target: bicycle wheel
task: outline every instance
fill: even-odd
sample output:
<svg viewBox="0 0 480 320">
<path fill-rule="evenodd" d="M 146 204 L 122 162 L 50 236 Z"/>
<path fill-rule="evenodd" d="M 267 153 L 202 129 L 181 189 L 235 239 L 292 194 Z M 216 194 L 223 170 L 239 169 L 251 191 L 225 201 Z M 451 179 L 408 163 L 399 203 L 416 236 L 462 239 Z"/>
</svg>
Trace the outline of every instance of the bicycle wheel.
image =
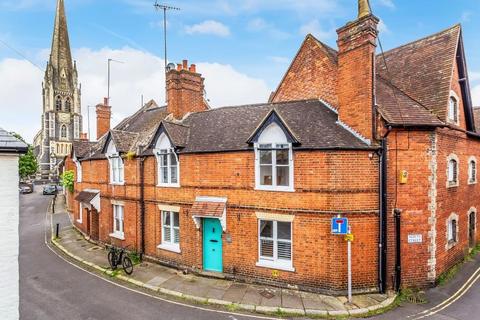
<svg viewBox="0 0 480 320">
<path fill-rule="evenodd" d="M 133 272 L 133 264 L 131 260 L 128 256 L 124 256 L 122 264 L 123 264 L 123 268 L 126 274 L 131 275 Z"/>
<path fill-rule="evenodd" d="M 117 267 L 116 260 L 116 256 L 114 252 L 115 251 L 109 251 L 108 256 L 108 261 L 112 270 L 115 270 Z"/>
</svg>

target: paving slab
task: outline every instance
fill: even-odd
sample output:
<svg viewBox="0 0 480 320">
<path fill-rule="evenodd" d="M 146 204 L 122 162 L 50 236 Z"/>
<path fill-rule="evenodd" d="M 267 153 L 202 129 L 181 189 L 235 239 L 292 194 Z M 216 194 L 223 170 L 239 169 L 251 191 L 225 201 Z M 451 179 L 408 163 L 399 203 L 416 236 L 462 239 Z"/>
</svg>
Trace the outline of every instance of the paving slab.
<svg viewBox="0 0 480 320">
<path fill-rule="evenodd" d="M 330 307 L 329 310 L 346 311 L 346 309 L 343 303 L 335 297 L 327 296 L 326 295 L 322 301 L 324 303 Z"/>
<path fill-rule="evenodd" d="M 284 308 L 299 309 L 304 310 L 304 306 L 300 295 L 298 295 L 298 292 L 290 291 L 292 290 L 283 289 L 282 292 L 282 307 Z"/>
<path fill-rule="evenodd" d="M 370 307 L 379 303 L 378 301 L 366 295 L 357 295 L 352 297 L 352 302 L 360 308 L 366 308 Z"/>
<path fill-rule="evenodd" d="M 333 308 L 328 304 L 324 302 L 323 301 L 326 296 L 322 295 L 315 294 L 313 293 L 303 292 L 301 293 L 303 304 L 305 308 L 305 309 L 314 310 L 333 310 Z"/>
<path fill-rule="evenodd" d="M 168 290 L 179 291 L 177 290 L 183 283 L 183 279 L 177 275 L 176 275 L 165 281 L 162 285 L 162 287 L 168 289 Z"/>
<path fill-rule="evenodd" d="M 230 285 L 230 286 L 226 291 L 223 297 L 222 298 L 223 300 L 230 301 L 236 303 L 241 303 L 244 296 L 248 288 L 248 285 L 244 284 L 234 283 Z"/>
<path fill-rule="evenodd" d="M 262 299 L 262 297 L 260 294 L 261 288 L 256 286 L 250 285 L 247 290 L 243 298 L 242 303 L 242 304 L 246 304 L 259 305 Z"/>
<path fill-rule="evenodd" d="M 207 298 L 212 299 L 220 300 L 225 295 L 226 291 L 226 289 L 224 288 L 212 287 L 211 286 L 205 295 Z"/>
<path fill-rule="evenodd" d="M 273 295 L 271 298 L 267 297 L 266 297 L 262 295 L 262 299 L 260 303 L 260 306 L 271 307 L 277 307 L 277 308 L 281 306 L 281 289 L 273 288 L 263 288 Z"/>
</svg>

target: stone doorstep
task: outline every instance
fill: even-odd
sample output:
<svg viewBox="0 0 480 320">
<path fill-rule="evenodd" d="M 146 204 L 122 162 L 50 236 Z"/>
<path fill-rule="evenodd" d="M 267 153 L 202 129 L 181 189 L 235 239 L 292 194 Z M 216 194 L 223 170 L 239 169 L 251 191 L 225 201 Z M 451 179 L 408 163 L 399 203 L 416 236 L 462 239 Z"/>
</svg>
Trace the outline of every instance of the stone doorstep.
<svg viewBox="0 0 480 320">
<path fill-rule="evenodd" d="M 200 303 L 206 303 L 223 306 L 227 306 L 232 305 L 246 311 L 255 312 L 265 314 L 271 314 L 279 312 L 291 315 L 324 316 L 347 316 L 352 315 L 359 316 L 373 310 L 376 310 L 387 307 L 395 301 L 395 296 L 387 298 L 387 299 L 375 305 L 370 306 L 366 308 L 359 308 L 347 310 L 326 310 L 308 309 L 286 308 L 279 306 L 274 307 L 272 306 L 256 305 L 237 303 L 225 300 L 200 297 L 186 294 L 176 291 L 156 286 L 142 282 L 130 277 L 119 274 L 117 278 L 141 287 L 170 296 L 184 299 Z M 52 243 L 63 252 L 67 255 L 80 262 L 107 274 L 112 274 L 111 270 L 103 268 L 91 262 L 85 260 L 71 253 L 55 239 L 52 239 Z M 341 299 L 330 297 L 329 300 L 337 299 L 338 304 L 342 304 Z"/>
</svg>

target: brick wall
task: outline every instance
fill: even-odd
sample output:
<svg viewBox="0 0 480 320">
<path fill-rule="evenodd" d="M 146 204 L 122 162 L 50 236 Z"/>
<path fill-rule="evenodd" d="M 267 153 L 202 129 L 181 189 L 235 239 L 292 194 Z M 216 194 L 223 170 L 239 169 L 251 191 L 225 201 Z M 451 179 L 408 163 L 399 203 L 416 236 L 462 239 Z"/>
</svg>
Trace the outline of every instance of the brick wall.
<svg viewBox="0 0 480 320">
<path fill-rule="evenodd" d="M 196 229 L 190 210 L 196 196 L 219 196 L 228 198 L 227 219 L 227 231 L 233 242 L 223 244 L 224 272 L 243 278 L 256 279 L 263 282 L 288 283 L 315 290 L 344 290 L 346 285 L 346 244 L 342 237 L 330 236 L 330 219 L 339 212 L 349 217 L 356 237 L 353 247 L 354 253 L 354 289 L 361 290 L 375 288 L 377 279 L 378 197 L 378 158 L 374 153 L 365 151 L 300 151 L 294 152 L 295 192 L 271 192 L 254 190 L 254 152 L 250 151 L 212 154 L 196 154 L 180 155 L 180 188 L 161 188 L 156 186 L 157 169 L 155 157 L 148 157 L 145 161 L 145 242 L 146 254 L 166 263 L 195 270 L 202 270 L 202 231 Z M 99 215 L 99 235 L 100 241 L 117 245 L 129 245 L 140 250 L 138 160 L 125 161 L 125 186 L 113 186 L 108 184 L 108 160 L 83 161 L 83 182 L 76 185 L 76 192 L 87 188 L 101 190 L 101 211 Z M 258 258 L 258 227 L 255 211 L 295 215 L 293 226 L 293 262 L 296 272 L 281 271 L 277 277 L 270 269 L 254 266 Z M 161 220 L 158 204 L 178 205 L 182 208 L 180 214 L 181 254 L 157 248 L 161 241 Z M 110 236 L 113 230 L 113 217 L 112 200 L 125 202 L 125 241 L 121 241 Z"/>
<path fill-rule="evenodd" d="M 274 95 L 272 101 L 277 102 L 307 99 L 321 99 L 335 107 L 339 106 L 336 93 L 337 83 L 337 66 L 336 57 L 333 57 L 326 47 L 321 44 L 312 36 L 308 35 L 305 40 L 281 82 Z"/>
</svg>

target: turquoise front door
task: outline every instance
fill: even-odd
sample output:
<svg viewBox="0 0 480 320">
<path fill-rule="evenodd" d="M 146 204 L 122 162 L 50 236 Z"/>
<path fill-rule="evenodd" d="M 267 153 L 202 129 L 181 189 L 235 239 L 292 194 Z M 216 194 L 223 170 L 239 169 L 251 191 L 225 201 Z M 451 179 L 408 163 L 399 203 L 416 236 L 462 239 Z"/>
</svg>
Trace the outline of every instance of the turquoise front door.
<svg viewBox="0 0 480 320">
<path fill-rule="evenodd" d="M 222 251 L 222 228 L 219 219 L 203 218 L 203 270 L 208 271 L 223 272 Z"/>
</svg>

